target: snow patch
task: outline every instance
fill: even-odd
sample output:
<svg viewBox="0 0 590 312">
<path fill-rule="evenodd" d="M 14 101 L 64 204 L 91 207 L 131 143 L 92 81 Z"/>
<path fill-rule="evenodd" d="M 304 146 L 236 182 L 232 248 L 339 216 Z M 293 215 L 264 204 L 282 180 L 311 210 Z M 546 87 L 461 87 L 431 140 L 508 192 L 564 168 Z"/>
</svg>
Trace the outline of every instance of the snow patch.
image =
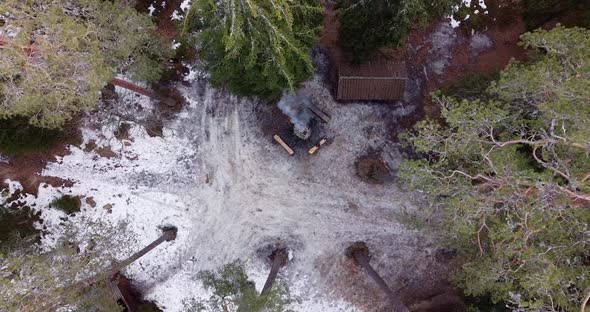
<svg viewBox="0 0 590 312">
<path fill-rule="evenodd" d="M 67 218 L 72 223 L 98 219 L 110 223 L 127 222 L 129 230 L 137 236 L 137 242 L 124 246 L 129 253 L 141 249 L 160 235 L 159 226 L 174 225 L 179 229 L 176 241 L 163 244 L 130 266 L 125 273 L 147 292 L 146 298 L 157 302 L 166 311 L 181 311 L 183 300 L 193 298 L 207 299 L 210 295 L 195 278 L 200 270 L 215 269 L 238 258 L 247 261 L 248 271 L 261 290 L 268 268 L 258 260 L 256 250 L 280 239 L 286 241 L 293 253 L 288 267 L 281 271 L 281 276 L 298 299 L 292 308 L 296 311 L 356 311 L 327 289 L 315 260 L 339 257 L 350 242 L 371 239 L 377 248 L 408 256 L 374 260 L 383 271 L 398 272 L 410 256 L 419 266 L 430 262 L 423 251 L 432 248 L 423 241 L 418 248 L 414 232 L 406 229 L 395 219 L 395 213 L 402 209 L 415 210 L 410 197 L 392 185 L 368 185 L 357 181 L 354 162 L 369 150 L 380 150 L 384 160 L 391 169 L 397 168 L 401 159 L 397 146 L 390 141 L 386 124 L 395 118 L 403 118 L 416 108 L 410 105 L 397 109 L 375 105 L 354 103 L 343 106 L 335 102 L 318 75 L 303 85 L 319 107 L 332 115 L 332 121 L 323 126 L 331 144 L 312 158 L 302 149 L 293 157 L 286 156 L 260 128 L 260 114 L 272 115 L 267 104 L 228 95 L 196 80 L 191 85 L 178 87 L 189 103 L 177 119 L 165 125 L 163 137 L 150 137 L 140 123 L 133 123 L 128 139 L 121 141 L 113 135 L 120 118 L 99 118 L 102 125 L 95 130 L 83 129 L 84 145 L 93 139 L 102 146 L 110 146 L 117 156 L 109 158 L 100 157 L 79 147 L 70 147 L 70 154 L 47 166 L 41 174 L 75 181 L 72 188 L 41 187 L 38 197 L 27 198 L 41 209 L 47 233 L 43 243 L 50 247 L 62 233 L 62 214 L 45 206 L 62 193 L 92 199 L 97 204 L 93 208 L 84 201 L 81 212 Z M 120 105 L 114 106 L 124 111 L 139 105 L 149 107 L 151 102 L 118 89 Z M 108 112 L 121 117 L 124 112 Z M 132 111 L 134 117 L 142 111 Z M 334 270 L 346 270 L 337 266 Z"/>
<path fill-rule="evenodd" d="M 182 11 L 186 11 L 191 5 L 191 0 L 185 0 L 181 3 L 180 8 Z"/>
<path fill-rule="evenodd" d="M 174 10 L 172 14 L 171 20 L 180 20 L 182 19 L 182 15 L 176 10 Z"/>
<path fill-rule="evenodd" d="M 0 204 L 3 204 L 2 205 L 7 203 L 6 201 L 16 193 L 23 190 L 21 183 L 17 181 L 13 181 L 9 179 L 5 179 L 3 182 L 8 186 L 8 189 L 0 189 Z"/>
<path fill-rule="evenodd" d="M 452 28 L 456 28 L 460 26 L 462 22 L 468 20 L 470 17 L 469 13 L 463 20 L 463 21 L 456 20 L 454 16 L 462 7 L 470 8 L 471 6 L 471 0 L 462 0 L 461 4 L 454 7 L 452 13 L 447 17 L 449 20 Z M 482 9 L 487 9 L 487 4 L 486 6 L 485 1 L 486 0 L 478 0 L 478 6 Z M 480 11 L 476 9 L 473 13 L 479 15 Z M 485 14 L 489 14 L 487 10 L 483 13 Z"/>
</svg>

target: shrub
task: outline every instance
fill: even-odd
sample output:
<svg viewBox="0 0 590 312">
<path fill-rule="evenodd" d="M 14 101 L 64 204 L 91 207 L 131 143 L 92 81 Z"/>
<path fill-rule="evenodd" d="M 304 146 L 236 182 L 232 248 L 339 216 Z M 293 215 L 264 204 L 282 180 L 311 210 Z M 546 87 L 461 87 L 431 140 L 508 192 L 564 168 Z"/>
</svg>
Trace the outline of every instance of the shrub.
<svg viewBox="0 0 590 312">
<path fill-rule="evenodd" d="M 74 197 L 67 195 L 65 195 L 55 200 L 49 205 L 53 208 L 55 208 L 65 212 L 66 213 L 70 215 L 80 211 L 81 205 L 81 201 L 79 197 Z"/>
</svg>

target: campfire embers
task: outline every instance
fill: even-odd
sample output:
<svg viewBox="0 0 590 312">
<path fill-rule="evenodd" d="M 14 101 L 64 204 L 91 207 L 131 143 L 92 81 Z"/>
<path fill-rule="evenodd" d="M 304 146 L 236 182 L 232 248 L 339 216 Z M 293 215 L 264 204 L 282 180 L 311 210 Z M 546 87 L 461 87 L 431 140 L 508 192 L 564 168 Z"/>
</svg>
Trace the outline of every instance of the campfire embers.
<svg viewBox="0 0 590 312">
<path fill-rule="evenodd" d="M 294 127 L 294 134 L 298 137 L 303 140 L 307 140 L 311 135 L 311 128 L 309 127 L 302 128 L 296 127 Z"/>
</svg>

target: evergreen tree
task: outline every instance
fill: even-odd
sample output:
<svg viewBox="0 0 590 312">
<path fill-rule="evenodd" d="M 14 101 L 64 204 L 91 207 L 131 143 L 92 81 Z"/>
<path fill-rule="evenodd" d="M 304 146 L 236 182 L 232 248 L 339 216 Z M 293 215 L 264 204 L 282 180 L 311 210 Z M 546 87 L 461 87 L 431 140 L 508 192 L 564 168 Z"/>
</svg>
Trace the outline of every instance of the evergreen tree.
<svg viewBox="0 0 590 312">
<path fill-rule="evenodd" d="M 253 282 L 249 281 L 242 262 L 236 261 L 225 265 L 217 271 L 205 271 L 200 273 L 199 277 L 202 281 L 204 286 L 213 293 L 210 299 L 206 301 L 189 300 L 184 302 L 186 311 L 229 312 L 229 311 L 258 312 L 284 312 L 289 311 L 287 307 L 291 299 L 287 288 L 281 283 L 275 283 L 273 287 L 260 296 L 254 287 Z"/>
<path fill-rule="evenodd" d="M 0 249 L 0 311 L 55 311 L 59 308 L 70 307 L 77 311 L 118 311 L 122 310 L 113 298 L 110 279 L 101 279 L 90 285 L 79 282 L 109 269 L 125 251 L 124 247 L 131 243 L 135 238 L 126 228 L 124 224 L 110 226 L 101 222 L 93 222 L 85 220 L 78 220 L 81 227 L 86 227 L 85 232 L 80 232 L 79 227 L 75 227 L 70 224 L 66 226 L 67 231 L 53 249 L 45 250 L 37 245 L 28 246 L 14 250 Z"/>
<path fill-rule="evenodd" d="M 498 81 L 492 83 L 483 100 L 458 100 L 438 94 L 436 98 L 442 106 L 444 126 L 432 121 L 420 122 L 416 127 L 417 133 L 407 135 L 407 140 L 425 159 L 405 162 L 402 175 L 410 185 L 426 194 L 434 205 L 444 212 L 450 240 L 465 258 L 465 263 L 454 279 L 468 294 L 475 296 L 490 296 L 494 302 L 511 302 L 513 308 L 519 311 L 573 311 L 579 309 L 581 300 L 590 287 L 590 271 L 588 267 L 590 256 L 590 58 L 590 30 L 557 27 L 550 31 L 539 30 L 522 36 L 523 46 L 532 49 L 533 64 L 512 64 L 502 72 Z"/>
<path fill-rule="evenodd" d="M 77 220 L 78 228 L 70 224 L 68 233 L 63 237 L 57 247 L 47 251 L 41 250 L 38 246 L 10 251 L 0 249 L 0 311 L 54 311 L 60 308 L 70 307 L 77 311 L 119 311 L 123 308 L 117 304 L 115 290 L 117 283 L 116 277 L 118 273 L 165 241 L 175 240 L 177 231 L 175 227 L 163 228 L 163 234 L 149 245 L 123 260 L 117 260 L 126 252 L 125 247 L 135 240 L 135 236 L 127 230 L 124 224 L 113 226 L 100 222 L 90 222 L 83 219 Z"/>
<path fill-rule="evenodd" d="M 460 4 L 461 0 L 438 0 L 434 1 L 426 0 L 338 0 L 336 7 L 338 11 L 337 17 L 339 22 L 338 43 L 353 63 L 362 63 L 374 56 L 378 49 L 387 46 L 397 46 L 404 42 L 407 33 L 414 22 L 425 25 L 433 20 L 444 16 L 452 12 L 453 8 Z"/>
<path fill-rule="evenodd" d="M 116 73 L 127 73 L 136 80 L 156 81 L 162 72 L 161 62 L 168 51 L 162 41 L 155 36 L 152 23 L 147 16 L 140 15 L 132 8 L 124 6 L 120 1 L 68 0 L 41 0 L 29 1 L 7 0 L 0 4 L 0 118 L 27 117 L 32 125 L 47 128 L 59 128 L 79 112 L 90 109 L 99 99 L 99 92 Z"/>
<path fill-rule="evenodd" d="M 187 41 L 196 44 L 200 58 L 206 62 L 206 68 L 210 75 L 211 81 L 215 86 L 224 86 L 236 94 L 248 96 L 252 95 L 270 99 L 278 98 L 284 90 L 294 91 L 300 83 L 310 77 L 313 71 L 313 66 L 309 53 L 319 34 L 322 15 L 322 10 L 316 0 L 224 0 L 220 1 L 196 0 L 187 14 L 183 28 Z"/>
</svg>

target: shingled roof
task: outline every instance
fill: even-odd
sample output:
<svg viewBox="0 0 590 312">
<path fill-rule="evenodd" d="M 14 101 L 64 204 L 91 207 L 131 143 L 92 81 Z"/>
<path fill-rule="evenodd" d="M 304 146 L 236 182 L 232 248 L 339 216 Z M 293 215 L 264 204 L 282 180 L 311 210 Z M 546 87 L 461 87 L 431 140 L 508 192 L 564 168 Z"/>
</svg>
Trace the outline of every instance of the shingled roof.
<svg viewBox="0 0 590 312">
<path fill-rule="evenodd" d="M 406 66 L 404 62 L 400 62 L 388 60 L 379 60 L 359 65 L 341 64 L 339 68 L 338 89 L 337 96 L 338 100 L 348 101 L 357 100 L 374 100 L 387 101 L 402 100 L 404 93 L 406 84 L 407 76 Z"/>
</svg>

